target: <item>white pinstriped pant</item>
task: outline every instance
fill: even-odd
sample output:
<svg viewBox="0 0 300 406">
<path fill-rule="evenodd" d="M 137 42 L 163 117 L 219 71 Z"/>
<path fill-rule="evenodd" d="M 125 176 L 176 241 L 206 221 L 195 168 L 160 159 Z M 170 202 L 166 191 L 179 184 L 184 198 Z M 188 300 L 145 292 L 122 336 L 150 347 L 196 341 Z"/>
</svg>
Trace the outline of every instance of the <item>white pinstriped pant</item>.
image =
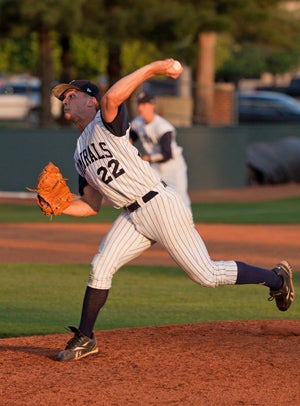
<svg viewBox="0 0 300 406">
<path fill-rule="evenodd" d="M 152 190 L 156 190 L 160 193 L 145 204 L 141 203 L 141 207 L 132 213 L 122 212 L 118 217 L 100 244 L 98 252 L 93 259 L 88 282 L 89 287 L 101 289 L 110 289 L 112 284 L 112 278 L 119 268 L 138 256 L 156 242 L 160 243 L 169 253 L 173 259 L 186 273 L 193 281 L 203 286 L 212 287 L 223 285 L 235 284 L 237 276 L 237 266 L 235 261 L 212 261 L 201 237 L 195 228 L 190 210 L 185 205 L 180 197 L 170 188 L 159 184 Z"/>
</svg>

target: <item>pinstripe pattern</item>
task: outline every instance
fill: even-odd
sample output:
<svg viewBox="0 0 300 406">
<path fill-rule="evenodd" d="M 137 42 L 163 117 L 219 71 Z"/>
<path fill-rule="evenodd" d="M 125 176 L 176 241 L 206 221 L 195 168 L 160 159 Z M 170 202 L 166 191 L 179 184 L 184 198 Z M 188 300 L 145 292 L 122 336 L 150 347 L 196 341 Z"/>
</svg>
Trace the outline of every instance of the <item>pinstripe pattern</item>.
<svg viewBox="0 0 300 406">
<path fill-rule="evenodd" d="M 130 217 L 126 212 L 122 212 L 115 221 L 109 231 L 100 244 L 98 253 L 95 256 L 92 262 L 92 268 L 89 277 L 88 285 L 93 288 L 110 289 L 112 278 L 114 274 L 119 268 L 139 255 L 153 244 L 153 242 L 137 231 L 135 226 Z"/>
<path fill-rule="evenodd" d="M 136 212 L 136 216 L 140 218 L 143 209 L 147 212 L 142 214 L 146 221 L 141 221 L 139 230 L 144 233 L 148 228 L 150 223 L 153 224 L 149 237 L 159 242 L 170 254 L 174 260 L 189 276 L 194 281 L 204 286 L 214 287 L 223 284 L 232 284 L 236 282 L 237 268 L 235 261 L 217 262 L 211 260 L 204 243 L 201 237 L 194 226 L 191 213 L 175 195 L 175 194 L 170 188 L 165 194 L 161 194 L 148 205 L 144 206 L 140 211 Z"/>
<path fill-rule="evenodd" d="M 87 182 L 96 189 L 100 190 L 112 204 L 115 208 L 120 208 L 128 205 L 147 193 L 152 187 L 160 181 L 159 176 L 152 169 L 148 162 L 143 161 L 138 154 L 138 150 L 128 141 L 128 134 L 120 137 L 115 136 L 108 131 L 104 126 L 101 119 L 100 113 L 98 112 L 95 119 L 91 122 L 78 139 L 77 146 L 74 156 L 75 165 L 77 170 L 82 176 L 86 178 Z M 116 177 L 112 174 L 115 168 L 119 173 L 123 172 L 120 176 Z M 106 184 L 103 180 L 112 178 L 110 182 Z M 104 169 L 99 176 L 97 172 L 100 168 Z M 88 157 L 84 159 L 87 149 L 89 149 Z"/>
<path fill-rule="evenodd" d="M 235 284 L 237 275 L 237 264 L 233 261 L 212 261 L 199 234 L 195 229 L 190 211 L 171 188 L 165 188 L 161 185 L 157 185 L 154 189 L 159 191 L 158 195 L 140 208 L 129 215 L 124 212 L 118 217 L 109 232 L 100 245 L 99 250 L 92 263 L 92 268 L 88 285 L 95 288 L 110 289 L 113 274 L 123 265 L 138 256 L 155 242 L 159 242 L 169 253 L 174 260 L 187 274 L 193 281 L 204 286 L 213 287 L 224 284 Z"/>
<path fill-rule="evenodd" d="M 77 147 L 74 155 L 75 165 L 79 173 L 86 179 L 89 184 L 99 191 L 117 208 L 127 206 L 136 200 L 141 207 L 130 214 L 124 211 L 118 217 L 101 243 L 98 252 L 93 259 L 88 284 L 92 288 L 107 289 L 111 287 L 113 275 L 126 263 L 138 256 L 155 242 L 159 242 L 169 253 L 175 261 L 187 274 L 193 281 L 204 286 L 213 287 L 223 284 L 235 284 L 237 276 L 237 264 L 233 261 L 212 261 L 202 240 L 194 226 L 191 212 L 182 199 L 172 188 L 163 186 L 158 175 L 149 164 L 141 159 L 136 148 L 128 141 L 128 134 L 117 136 L 110 132 L 103 124 L 99 111 L 95 118 L 86 128 L 77 141 Z M 157 195 L 145 204 L 140 198 L 151 190 L 158 191 Z"/>
</svg>

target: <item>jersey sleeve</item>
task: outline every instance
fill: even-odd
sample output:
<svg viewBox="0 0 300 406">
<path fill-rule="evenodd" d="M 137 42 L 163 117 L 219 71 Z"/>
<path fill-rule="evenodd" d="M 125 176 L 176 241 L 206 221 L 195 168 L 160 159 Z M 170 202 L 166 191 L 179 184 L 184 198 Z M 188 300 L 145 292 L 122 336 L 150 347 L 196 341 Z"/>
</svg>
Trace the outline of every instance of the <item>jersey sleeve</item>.
<svg viewBox="0 0 300 406">
<path fill-rule="evenodd" d="M 80 196 L 83 196 L 84 192 L 84 188 L 88 185 L 88 183 L 84 177 L 80 175 L 79 174 L 78 181 L 78 188 Z"/>
<path fill-rule="evenodd" d="M 150 162 L 155 163 L 161 163 L 166 162 L 172 158 L 172 150 L 171 146 L 172 136 L 172 132 L 166 132 L 159 140 L 160 149 L 160 153 L 152 154 L 150 157 Z"/>
<path fill-rule="evenodd" d="M 129 127 L 129 118 L 127 108 L 125 103 L 123 103 L 119 106 L 118 111 L 118 113 L 116 117 L 111 123 L 107 123 L 103 118 L 102 115 L 101 115 L 104 126 L 114 135 L 118 137 L 124 136 L 126 133 Z"/>
<path fill-rule="evenodd" d="M 133 129 L 131 127 L 129 134 L 130 139 L 133 143 L 137 141 L 138 140 L 138 136 L 137 132 Z"/>
<path fill-rule="evenodd" d="M 165 162 L 172 158 L 171 142 L 172 140 L 172 132 L 167 132 L 161 137 L 160 142 L 163 158 L 162 162 Z"/>
</svg>

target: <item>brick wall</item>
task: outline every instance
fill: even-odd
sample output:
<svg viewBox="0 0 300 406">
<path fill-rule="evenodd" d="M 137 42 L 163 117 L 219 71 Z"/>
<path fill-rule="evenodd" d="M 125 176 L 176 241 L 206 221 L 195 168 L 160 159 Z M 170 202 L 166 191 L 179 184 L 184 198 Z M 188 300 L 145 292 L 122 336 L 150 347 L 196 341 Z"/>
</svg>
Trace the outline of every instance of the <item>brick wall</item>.
<svg viewBox="0 0 300 406">
<path fill-rule="evenodd" d="M 217 126 L 218 125 L 230 125 L 234 124 L 236 120 L 235 107 L 234 87 L 230 84 L 216 84 L 214 89 L 213 100 L 212 112 L 208 124 L 209 125 Z"/>
</svg>

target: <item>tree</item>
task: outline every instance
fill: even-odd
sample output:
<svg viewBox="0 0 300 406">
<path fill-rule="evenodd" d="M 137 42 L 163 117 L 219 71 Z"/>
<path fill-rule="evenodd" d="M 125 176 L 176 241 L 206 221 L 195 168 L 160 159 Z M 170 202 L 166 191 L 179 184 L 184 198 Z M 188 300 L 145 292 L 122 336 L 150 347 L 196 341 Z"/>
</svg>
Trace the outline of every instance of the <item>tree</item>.
<svg viewBox="0 0 300 406">
<path fill-rule="evenodd" d="M 110 85 L 140 64 L 134 60 L 124 62 L 124 49 L 132 44 L 145 44 L 145 48 L 151 50 L 151 55 L 136 59 L 145 63 L 152 59 L 152 55 L 175 56 L 193 69 L 194 82 L 194 111 L 195 123 L 204 123 L 197 121 L 200 117 L 206 121 L 209 114 L 211 94 L 203 89 L 208 87 L 212 89 L 215 78 L 215 46 L 218 42 L 218 33 L 226 33 L 232 40 L 233 56 L 245 55 L 248 59 L 248 64 L 231 63 L 227 60 L 227 74 L 229 74 L 228 66 L 240 76 L 248 69 L 251 58 L 251 47 L 259 54 L 260 50 L 267 50 L 265 59 L 257 71 L 265 66 L 275 67 L 283 69 L 294 61 L 286 55 L 297 55 L 299 48 L 299 20 L 279 7 L 281 0 L 188 0 L 184 2 L 177 0 L 106 0 L 62 0 L 58 2 L 54 0 L 0 0 L 0 33 L 2 37 L 14 36 L 22 39 L 36 34 L 39 53 L 38 73 L 42 81 L 42 126 L 50 123 L 49 93 L 54 77 L 54 63 L 53 52 L 54 44 L 58 43 L 60 47 L 60 80 L 69 81 L 76 74 L 85 73 L 91 77 L 103 72 L 108 74 Z M 89 47 L 100 48 L 103 56 L 98 59 L 88 54 Z M 136 47 L 142 53 L 144 49 Z M 202 55 L 205 49 L 209 53 Z M 85 48 L 79 48 L 88 43 Z M 207 63 L 209 55 L 210 64 Z"/>
<path fill-rule="evenodd" d="M 31 0 L 0 0 L 1 14 L 1 35 L 13 35 L 17 37 L 25 37 L 35 32 L 38 38 L 38 61 L 37 73 L 41 80 L 41 103 L 40 126 L 49 126 L 53 122 L 50 111 L 50 102 L 49 93 L 54 80 L 53 67 L 53 55 L 52 32 L 57 29 L 62 35 L 70 29 L 75 30 L 78 26 L 81 20 L 81 9 L 83 0 L 72 0 L 72 3 L 67 0 L 60 0 L 60 3 L 53 0 L 45 0 L 41 1 Z"/>
<path fill-rule="evenodd" d="M 199 124 L 207 124 L 209 120 L 213 86 L 213 81 L 215 64 L 213 55 L 216 41 L 212 38 L 218 33 L 229 33 L 237 45 L 247 43 L 258 45 L 275 52 L 290 51 L 295 48 L 295 43 L 299 43 L 299 20 L 293 18 L 282 7 L 282 0 L 276 0 L 185 0 L 185 7 L 191 11 L 185 14 L 186 25 L 183 29 L 186 38 L 193 38 L 188 45 L 196 44 L 198 57 L 193 59 L 197 62 L 194 66 L 194 123 Z M 241 68 L 237 63 L 237 70 Z M 210 65 L 210 72 L 206 71 Z"/>
</svg>

